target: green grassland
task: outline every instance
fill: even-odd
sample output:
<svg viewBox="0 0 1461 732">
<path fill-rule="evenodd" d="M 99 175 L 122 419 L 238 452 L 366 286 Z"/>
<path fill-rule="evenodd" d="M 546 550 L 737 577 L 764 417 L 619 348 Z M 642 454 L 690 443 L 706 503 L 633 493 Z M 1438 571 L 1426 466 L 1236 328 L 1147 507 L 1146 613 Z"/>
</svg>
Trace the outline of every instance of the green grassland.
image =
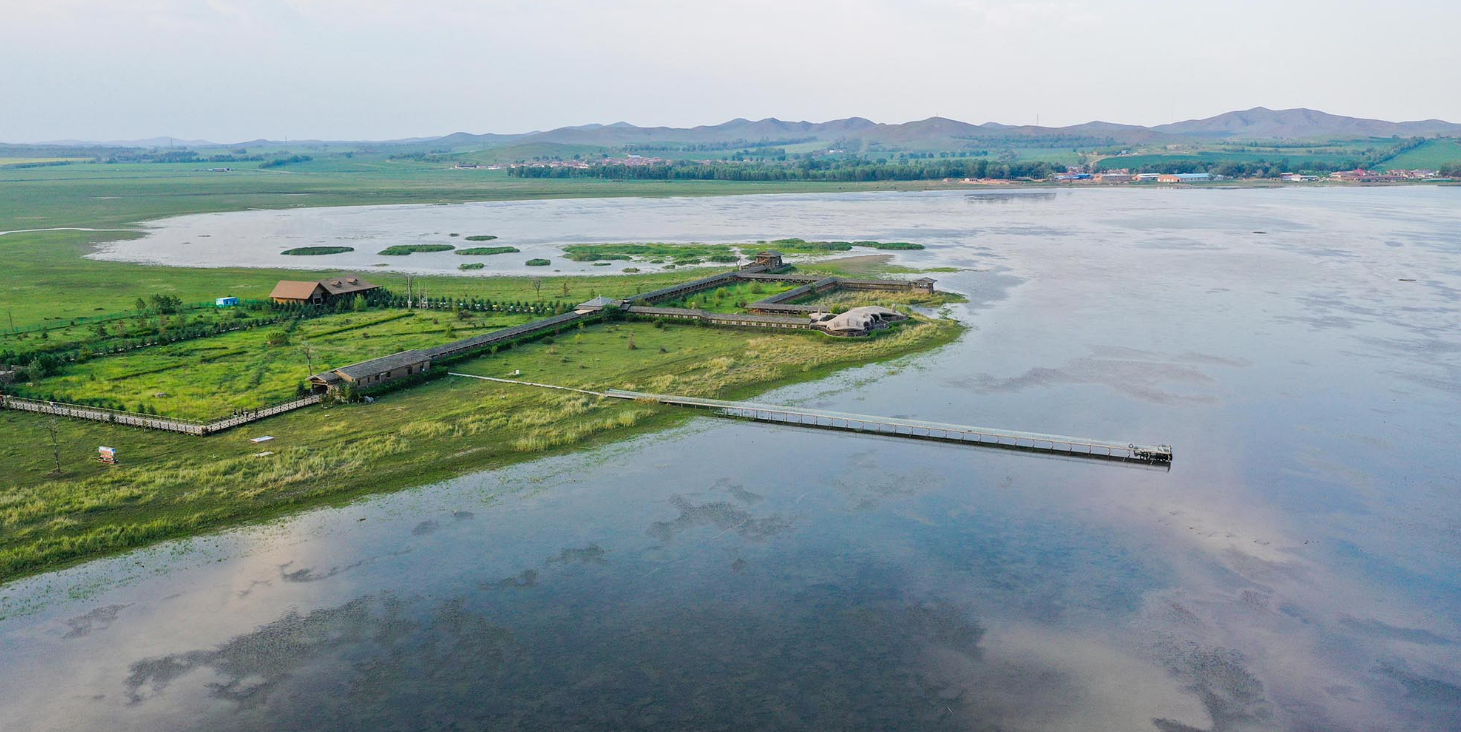
<svg viewBox="0 0 1461 732">
<path fill-rule="evenodd" d="M 905 306 L 916 305 L 926 307 L 935 307 L 953 302 L 961 302 L 965 299 L 951 293 L 937 292 L 930 294 L 917 291 L 881 291 L 833 290 L 806 298 L 795 300 L 796 304 L 815 304 L 831 312 L 841 312 L 854 307 L 870 305 L 877 305 L 905 311 Z"/>
<path fill-rule="evenodd" d="M 210 301 L 220 295 L 263 297 L 279 279 L 304 279 L 338 272 L 329 270 L 219 268 L 215 269 L 164 268 L 84 259 L 95 243 L 139 236 L 138 223 L 174 215 L 264 208 L 628 196 L 687 196 L 826 191 L 921 190 L 946 187 L 936 182 L 836 183 L 792 182 L 542 180 L 510 178 L 498 171 L 453 170 L 446 166 L 363 156 L 317 155 L 314 160 L 273 170 L 242 169 L 227 173 L 198 172 L 194 164 L 77 164 L 58 167 L 0 170 L 0 232 L 58 227 L 88 227 L 109 231 L 41 231 L 0 235 L 0 327 L 21 326 L 129 309 L 134 298 L 152 293 L 176 294 L 186 302 Z M 462 277 L 421 278 L 435 294 L 462 291 Z M 404 290 L 404 278 L 375 272 L 369 278 Z M 516 289 L 521 298 L 527 281 L 515 280 L 515 285 L 482 285 L 490 289 Z M 506 295 L 483 295 L 504 300 Z"/>
<path fill-rule="evenodd" d="M 693 417 L 688 410 L 582 397 L 526 387 L 446 377 L 382 396 L 373 404 L 336 405 L 292 412 L 255 425 L 204 438 L 75 420 L 58 420 L 64 474 L 53 478 L 42 416 L 0 411 L 0 463 L 6 466 L 0 497 L 0 581 L 115 551 L 376 492 L 387 491 L 665 428 Z M 962 329 L 952 322 L 918 321 L 868 339 L 832 339 L 813 332 L 773 332 L 632 322 L 594 326 L 454 365 L 452 370 L 501 377 L 517 371 L 530 380 L 594 389 L 612 387 L 742 399 L 778 385 L 820 377 L 847 366 L 895 358 L 950 342 Z M 117 447 L 122 465 L 104 467 L 92 459 L 99 444 Z M 273 435 L 268 457 L 248 439 L 260 434 Z"/>
<path fill-rule="evenodd" d="M 1379 167 L 1386 170 L 1405 169 L 1424 169 L 1437 170 L 1447 163 L 1461 161 L 1461 141 L 1453 138 L 1429 140 L 1419 146 L 1384 161 Z"/>
<path fill-rule="evenodd" d="M 19 167 L 79 162 L 86 160 L 85 158 L 63 157 L 0 157 L 0 168 L 9 167 Z"/>
<path fill-rule="evenodd" d="M 699 309 L 720 313 L 743 313 L 747 304 L 800 286 L 794 283 L 766 282 L 756 282 L 738 282 L 734 284 L 694 293 L 685 297 L 660 304 L 664 307 Z"/>
<path fill-rule="evenodd" d="M 62 401 L 116 400 L 136 412 L 134 405 L 146 404 L 152 412 L 181 419 L 208 420 L 229 415 L 233 410 L 254 409 L 295 398 L 297 388 L 312 374 L 409 349 L 429 347 L 465 337 L 524 323 L 535 316 L 511 313 L 464 313 L 454 318 L 450 311 L 401 311 L 380 310 L 331 315 L 262 329 L 243 330 L 194 340 L 151 347 L 70 366 L 63 373 L 36 382 L 25 390 L 49 394 Z"/>
<path fill-rule="evenodd" d="M 1147 153 L 1108 157 L 1101 160 L 1097 165 L 1102 170 L 1121 168 L 1139 168 L 1143 166 L 1176 163 L 1268 162 L 1288 161 L 1290 167 L 1299 171 L 1310 163 L 1339 164 L 1354 160 L 1356 156 L 1338 152 L 1326 152 L 1309 155 L 1301 150 L 1274 152 L 1233 152 L 1211 151 L 1160 153 Z"/>
</svg>

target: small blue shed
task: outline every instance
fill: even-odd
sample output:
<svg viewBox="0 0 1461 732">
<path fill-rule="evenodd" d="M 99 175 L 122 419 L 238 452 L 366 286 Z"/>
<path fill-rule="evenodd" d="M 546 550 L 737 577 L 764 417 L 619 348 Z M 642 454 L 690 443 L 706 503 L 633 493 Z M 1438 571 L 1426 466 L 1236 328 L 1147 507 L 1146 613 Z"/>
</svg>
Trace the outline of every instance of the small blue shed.
<svg viewBox="0 0 1461 732">
<path fill-rule="evenodd" d="M 239 298 L 232 296 L 216 298 L 215 303 L 215 307 L 230 307 L 239 305 Z"/>
</svg>

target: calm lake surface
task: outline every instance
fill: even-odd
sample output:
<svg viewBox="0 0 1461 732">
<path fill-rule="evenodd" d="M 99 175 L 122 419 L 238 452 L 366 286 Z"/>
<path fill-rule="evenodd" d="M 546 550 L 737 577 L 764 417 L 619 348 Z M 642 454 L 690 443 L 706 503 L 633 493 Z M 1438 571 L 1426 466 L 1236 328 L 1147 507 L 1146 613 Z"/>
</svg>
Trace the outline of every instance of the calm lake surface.
<svg viewBox="0 0 1461 732">
<path fill-rule="evenodd" d="M 972 330 L 948 349 L 770 393 L 760 401 L 1174 445 L 1171 472 L 702 418 L 679 430 L 109 559 L 0 587 L 0 729 L 10 730 L 495 729 L 786 730 L 1453 730 L 1461 726 L 1461 209 L 1461 188 L 1019 191 L 634 199 L 254 212 L 170 219 L 149 238 L 112 247 L 104 256 L 182 264 L 279 266 L 278 249 L 336 239 L 390 243 L 413 232 L 493 233 L 525 251 L 571 241 L 740 241 L 781 237 L 918 240 L 930 248 L 898 255 L 900 264 L 966 268 L 934 277 L 972 300 L 954 311 Z"/>
</svg>

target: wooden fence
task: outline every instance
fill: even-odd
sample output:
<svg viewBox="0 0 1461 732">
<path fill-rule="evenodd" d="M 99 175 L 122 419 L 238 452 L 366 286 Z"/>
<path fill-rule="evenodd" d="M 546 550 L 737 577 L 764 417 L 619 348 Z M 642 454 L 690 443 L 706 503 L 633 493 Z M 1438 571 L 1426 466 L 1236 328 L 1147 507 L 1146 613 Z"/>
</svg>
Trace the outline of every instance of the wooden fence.
<svg viewBox="0 0 1461 732">
<path fill-rule="evenodd" d="M 254 410 L 250 410 L 222 419 L 206 423 L 197 421 L 177 419 L 154 415 L 146 415 L 62 402 L 55 402 L 0 395 L 0 408 L 81 419 L 196 435 L 207 435 L 306 406 L 320 403 L 323 395 L 313 394 L 299 399 Z"/>
</svg>

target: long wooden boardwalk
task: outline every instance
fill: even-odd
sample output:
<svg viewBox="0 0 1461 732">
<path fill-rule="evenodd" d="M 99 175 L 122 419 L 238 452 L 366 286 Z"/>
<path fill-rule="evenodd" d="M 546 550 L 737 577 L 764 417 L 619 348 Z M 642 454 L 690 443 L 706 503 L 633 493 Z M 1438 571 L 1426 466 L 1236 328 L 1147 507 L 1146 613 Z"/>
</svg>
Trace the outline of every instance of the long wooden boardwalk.
<svg viewBox="0 0 1461 732">
<path fill-rule="evenodd" d="M 602 392 L 519 380 L 451 372 L 450 375 L 500 383 L 567 391 L 602 397 L 708 409 L 717 414 L 751 420 L 816 428 L 1025 451 L 1100 460 L 1171 467 L 1172 447 L 960 425 L 919 420 L 863 415 L 795 407 L 611 389 Z"/>
<path fill-rule="evenodd" d="M 863 415 L 793 407 L 609 389 L 602 393 L 607 397 L 710 409 L 719 414 L 759 421 L 854 432 L 1055 454 L 1095 459 L 1169 466 L 1172 460 L 1172 447 L 970 426 L 897 418 Z"/>
</svg>

